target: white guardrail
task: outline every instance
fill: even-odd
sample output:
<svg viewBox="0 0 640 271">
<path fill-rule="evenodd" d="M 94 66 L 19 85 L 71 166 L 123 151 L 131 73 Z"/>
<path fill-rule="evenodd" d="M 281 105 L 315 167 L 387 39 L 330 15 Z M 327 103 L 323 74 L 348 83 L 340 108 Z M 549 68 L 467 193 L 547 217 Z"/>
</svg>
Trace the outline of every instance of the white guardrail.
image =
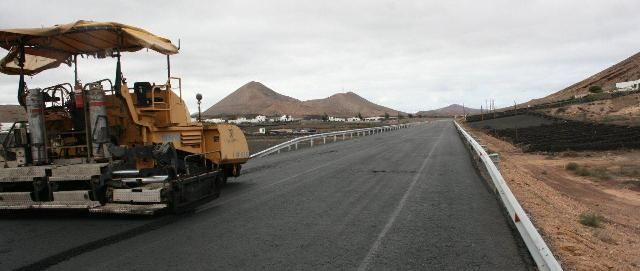
<svg viewBox="0 0 640 271">
<path fill-rule="evenodd" d="M 406 124 L 390 125 L 386 126 L 366 128 L 331 132 L 309 135 L 300 137 L 284 142 L 261 151 L 250 155 L 250 158 L 263 157 L 276 152 L 281 152 L 279 151 L 287 147 L 290 151 L 292 146 L 298 149 L 298 143 L 309 141 L 310 148 L 311 146 L 312 148 L 316 139 L 322 138 L 325 144 L 327 137 L 333 137 L 333 142 L 337 141 L 337 136 L 342 136 L 342 140 L 346 140 L 346 136 L 349 135 L 349 139 L 353 138 L 354 135 L 358 137 L 359 136 L 374 135 L 383 132 L 397 130 L 403 128 L 407 128 L 416 124 L 417 123 L 408 123 Z"/>
<path fill-rule="evenodd" d="M 495 190 L 508 213 L 534 260 L 539 270 L 552 270 L 550 271 L 562 270 L 562 268 L 533 224 L 513 194 L 504 180 L 501 174 L 486 152 L 477 141 L 456 122 L 454 121 L 456 127 L 468 143 L 477 154 L 487 170 Z"/>
</svg>

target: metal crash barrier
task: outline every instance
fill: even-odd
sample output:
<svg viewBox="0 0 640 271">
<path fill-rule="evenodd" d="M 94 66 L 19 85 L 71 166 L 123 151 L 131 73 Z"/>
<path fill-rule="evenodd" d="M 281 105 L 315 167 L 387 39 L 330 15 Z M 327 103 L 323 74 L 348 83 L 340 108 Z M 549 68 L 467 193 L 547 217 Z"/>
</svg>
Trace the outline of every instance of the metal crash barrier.
<svg viewBox="0 0 640 271">
<path fill-rule="evenodd" d="M 511 191 L 494 163 L 483 147 L 467 132 L 454 120 L 455 126 L 474 156 L 477 158 L 479 167 L 484 166 L 489 176 L 489 184 L 506 210 L 512 223 L 516 228 L 521 237 L 535 262 L 539 270 L 552 270 L 550 271 L 562 270 L 562 268 L 533 224 Z"/>
</svg>

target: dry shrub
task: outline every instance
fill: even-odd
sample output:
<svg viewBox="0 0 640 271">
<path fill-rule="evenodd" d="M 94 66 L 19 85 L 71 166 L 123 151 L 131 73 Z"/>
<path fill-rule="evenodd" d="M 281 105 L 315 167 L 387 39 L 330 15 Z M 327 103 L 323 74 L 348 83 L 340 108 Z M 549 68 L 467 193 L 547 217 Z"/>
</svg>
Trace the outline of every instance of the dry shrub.
<svg viewBox="0 0 640 271">
<path fill-rule="evenodd" d="M 603 229 L 598 229 L 594 231 L 594 237 L 595 237 L 604 242 L 610 244 L 617 244 L 616 240 L 615 239 L 609 230 Z"/>
<path fill-rule="evenodd" d="M 601 227 L 605 220 L 605 218 L 601 215 L 595 212 L 589 211 L 587 211 L 580 214 L 579 218 L 579 222 L 583 225 L 591 227 L 597 228 Z"/>
<path fill-rule="evenodd" d="M 592 174 L 592 173 L 587 167 L 581 166 L 583 167 L 578 167 L 575 171 L 576 174 L 580 176 L 591 176 Z"/>
<path fill-rule="evenodd" d="M 575 171 L 579 168 L 578 164 L 574 162 L 570 162 L 565 165 L 565 169 L 571 171 Z"/>
</svg>

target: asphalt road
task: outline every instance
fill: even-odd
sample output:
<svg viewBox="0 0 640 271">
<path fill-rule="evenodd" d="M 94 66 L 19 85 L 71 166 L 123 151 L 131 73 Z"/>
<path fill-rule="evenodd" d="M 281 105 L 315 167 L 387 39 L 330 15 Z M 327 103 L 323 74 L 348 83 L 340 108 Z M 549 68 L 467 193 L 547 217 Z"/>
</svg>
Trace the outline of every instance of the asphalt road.
<svg viewBox="0 0 640 271">
<path fill-rule="evenodd" d="M 244 174 L 230 183 L 223 191 L 221 198 L 199 207 L 193 213 L 144 219 L 74 215 L 64 216 L 23 216 L 14 218 L 0 217 L 0 269 L 111 270 L 305 270 L 313 269 L 350 270 L 523 270 L 531 268 L 530 262 L 515 238 L 495 198 L 488 190 L 472 166 L 470 158 L 451 122 L 440 121 L 414 127 L 251 160 L 244 168 Z"/>
</svg>

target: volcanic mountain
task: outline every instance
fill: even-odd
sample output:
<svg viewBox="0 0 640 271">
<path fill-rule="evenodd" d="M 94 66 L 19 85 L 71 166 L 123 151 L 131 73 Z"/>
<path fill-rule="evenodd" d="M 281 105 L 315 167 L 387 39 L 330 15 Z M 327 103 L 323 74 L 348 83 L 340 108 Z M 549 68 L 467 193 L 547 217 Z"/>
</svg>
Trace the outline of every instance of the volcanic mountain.
<svg viewBox="0 0 640 271">
<path fill-rule="evenodd" d="M 542 98 L 532 100 L 524 104 L 536 104 L 566 99 L 573 97 L 575 95 L 584 94 L 588 94 L 590 86 L 600 86 L 605 91 L 609 91 L 615 89 L 615 83 L 640 79 L 640 53 L 636 53 L 628 58 L 604 70 L 581 81 L 567 87 L 557 92 Z"/>
<path fill-rule="evenodd" d="M 328 98 L 303 101 L 287 96 L 280 94 L 260 83 L 252 81 L 244 85 L 202 113 L 206 116 L 221 116 L 244 115 L 262 114 L 268 116 L 284 114 L 298 116 L 321 115 L 326 114 L 334 116 L 354 116 L 359 113 L 363 116 L 380 116 L 386 113 L 392 115 L 405 114 L 396 110 L 375 104 L 352 92 L 334 94 Z"/>
<path fill-rule="evenodd" d="M 304 106 L 301 101 L 278 93 L 258 82 L 253 81 L 244 85 L 202 113 L 206 116 L 220 116 L 241 115 L 260 114 L 269 115 L 290 114 L 294 112 L 300 112 L 308 110 Z"/>
<path fill-rule="evenodd" d="M 607 93 L 597 94 L 591 94 L 599 99 L 597 102 L 583 101 L 578 100 L 576 104 L 563 104 L 557 105 L 552 108 L 541 108 L 538 112 L 560 118 L 579 121 L 586 121 L 611 124 L 622 125 L 640 126 L 640 107 L 637 105 L 640 100 L 640 93 L 635 92 L 622 92 L 623 96 L 613 95 Z M 631 81 L 640 79 L 640 53 L 637 53 L 632 56 L 585 79 L 555 93 L 539 99 L 535 99 L 525 103 L 525 106 L 568 99 L 572 98 L 575 95 L 580 95 L 589 94 L 589 88 L 596 86 L 601 87 L 604 92 L 615 90 L 615 84 L 619 82 Z"/>
<path fill-rule="evenodd" d="M 436 116 L 440 117 L 443 116 L 447 116 L 462 115 L 463 113 L 470 114 L 479 114 L 482 110 L 466 107 L 462 107 L 464 106 L 456 104 L 452 104 L 442 108 L 432 110 L 424 111 L 420 111 L 416 113 L 416 115 L 427 116 Z"/>
<path fill-rule="evenodd" d="M 10 123 L 18 121 L 26 121 L 27 116 L 24 107 L 19 105 L 0 105 L 0 122 L 3 123 Z"/>
</svg>

